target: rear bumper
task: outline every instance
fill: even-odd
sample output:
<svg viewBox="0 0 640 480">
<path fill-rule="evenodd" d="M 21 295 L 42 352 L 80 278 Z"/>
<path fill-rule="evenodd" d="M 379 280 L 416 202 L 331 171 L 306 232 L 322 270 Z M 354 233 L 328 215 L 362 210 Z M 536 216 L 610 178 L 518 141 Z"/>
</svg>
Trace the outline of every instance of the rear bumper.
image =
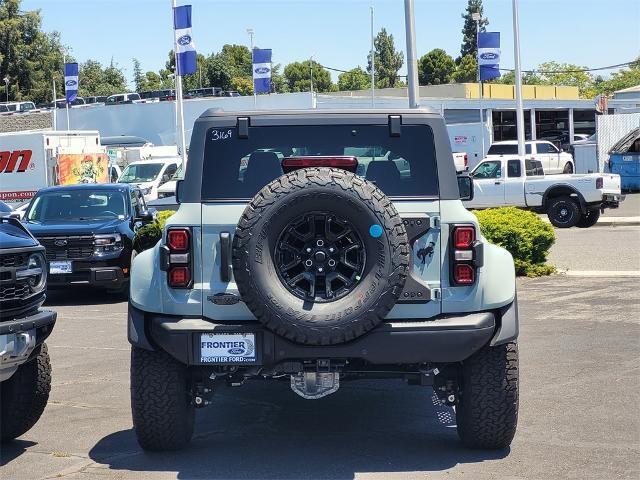
<svg viewBox="0 0 640 480">
<path fill-rule="evenodd" d="M 624 201 L 626 196 L 622 194 L 604 194 L 603 199 L 601 205 L 601 209 L 610 208 L 618 208 L 620 202 Z"/>
<path fill-rule="evenodd" d="M 189 365 L 211 365 L 200 361 L 200 333 L 254 333 L 256 342 L 257 360 L 254 365 L 269 366 L 293 360 L 338 359 L 361 360 L 373 365 L 434 363 L 446 363 L 463 361 L 488 343 L 501 343 L 505 340 L 500 311 L 441 316 L 423 321 L 398 321 L 384 322 L 370 332 L 348 343 L 329 346 L 309 346 L 294 343 L 272 333 L 256 321 L 238 322 L 218 322 L 200 318 L 185 318 L 144 312 L 129 305 L 128 324 L 128 335 L 131 345 L 151 350 L 162 349 L 184 364 Z M 510 332 L 517 337 L 517 327 Z M 516 301 L 512 305 L 517 310 Z"/>
</svg>

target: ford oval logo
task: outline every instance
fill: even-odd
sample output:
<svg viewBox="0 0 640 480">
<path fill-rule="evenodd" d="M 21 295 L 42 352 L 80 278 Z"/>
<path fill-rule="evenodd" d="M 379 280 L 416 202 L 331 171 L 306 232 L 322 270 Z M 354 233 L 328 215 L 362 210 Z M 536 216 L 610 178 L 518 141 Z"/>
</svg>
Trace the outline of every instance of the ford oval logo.
<svg viewBox="0 0 640 480">
<path fill-rule="evenodd" d="M 66 246 L 68 242 L 67 241 L 66 239 L 56 239 L 54 242 L 55 246 L 61 247 Z"/>
<path fill-rule="evenodd" d="M 270 72 L 270 69 L 267 67 L 259 67 L 254 70 L 256 74 L 265 74 Z"/>
<path fill-rule="evenodd" d="M 78 83 L 74 80 L 67 80 L 65 83 L 66 86 L 71 87 L 76 85 Z"/>
<path fill-rule="evenodd" d="M 232 348 L 228 350 L 228 353 L 232 355 L 242 355 L 245 353 L 245 349 L 240 347 L 235 347 L 237 348 Z"/>
<path fill-rule="evenodd" d="M 179 37 L 177 41 L 178 44 L 182 46 L 185 46 L 190 44 L 192 40 L 190 36 L 191 35 L 184 35 L 180 37 Z"/>
<path fill-rule="evenodd" d="M 498 54 L 491 52 L 485 52 L 480 55 L 480 58 L 484 60 L 494 60 L 498 58 L 499 57 Z"/>
</svg>

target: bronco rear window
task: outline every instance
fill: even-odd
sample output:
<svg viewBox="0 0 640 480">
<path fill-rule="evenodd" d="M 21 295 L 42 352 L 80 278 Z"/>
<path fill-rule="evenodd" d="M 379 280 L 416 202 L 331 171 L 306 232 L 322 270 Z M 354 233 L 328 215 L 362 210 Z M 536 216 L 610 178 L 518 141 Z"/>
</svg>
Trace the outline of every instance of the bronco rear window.
<svg viewBox="0 0 640 480">
<path fill-rule="evenodd" d="M 237 138 L 237 128 L 213 128 L 207 131 L 202 184 L 202 200 L 249 200 L 263 187 L 284 173 L 280 164 L 285 157 L 306 156 L 355 156 L 358 161 L 357 174 L 376 184 L 389 197 L 433 197 L 438 195 L 437 168 L 432 130 L 427 125 L 403 125 L 401 136 L 390 137 L 388 125 L 305 125 L 301 126 L 276 126 L 250 127 L 248 138 Z"/>
</svg>

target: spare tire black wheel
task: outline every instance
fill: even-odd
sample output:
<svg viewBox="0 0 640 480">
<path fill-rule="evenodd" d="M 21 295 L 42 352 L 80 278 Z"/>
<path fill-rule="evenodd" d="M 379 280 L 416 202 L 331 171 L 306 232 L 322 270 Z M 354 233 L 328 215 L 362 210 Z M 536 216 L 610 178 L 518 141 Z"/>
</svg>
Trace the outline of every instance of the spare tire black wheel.
<svg viewBox="0 0 640 480">
<path fill-rule="evenodd" d="M 409 266 L 409 245 L 402 219 L 389 199 L 373 184 L 347 171 L 329 168 L 307 168 L 283 175 L 260 190 L 246 208 L 238 224 L 233 241 L 233 268 L 235 280 L 243 300 L 258 320 L 275 333 L 297 343 L 313 345 L 330 345 L 352 340 L 377 326 L 396 303 L 404 286 Z"/>
</svg>

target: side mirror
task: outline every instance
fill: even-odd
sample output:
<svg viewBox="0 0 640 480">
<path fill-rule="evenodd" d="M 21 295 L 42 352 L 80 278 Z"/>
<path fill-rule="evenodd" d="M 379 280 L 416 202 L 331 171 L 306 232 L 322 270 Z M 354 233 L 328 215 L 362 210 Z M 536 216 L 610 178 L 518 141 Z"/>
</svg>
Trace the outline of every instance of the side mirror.
<svg viewBox="0 0 640 480">
<path fill-rule="evenodd" d="M 22 218 L 22 217 L 21 213 L 17 212 L 13 212 L 9 214 L 9 217 L 17 220 L 21 220 Z"/>
<path fill-rule="evenodd" d="M 176 183 L 175 191 L 175 195 L 176 203 L 180 205 L 181 201 L 183 185 L 184 180 L 178 180 Z"/>
<path fill-rule="evenodd" d="M 135 219 L 144 223 L 149 223 L 153 221 L 154 221 L 154 215 L 152 211 L 148 210 L 144 210 L 140 212 L 140 214 Z"/>
<path fill-rule="evenodd" d="M 472 176 L 466 175 L 461 175 L 457 177 L 459 190 L 460 200 L 464 201 L 468 201 L 472 200 L 474 195 L 473 180 Z"/>
</svg>

